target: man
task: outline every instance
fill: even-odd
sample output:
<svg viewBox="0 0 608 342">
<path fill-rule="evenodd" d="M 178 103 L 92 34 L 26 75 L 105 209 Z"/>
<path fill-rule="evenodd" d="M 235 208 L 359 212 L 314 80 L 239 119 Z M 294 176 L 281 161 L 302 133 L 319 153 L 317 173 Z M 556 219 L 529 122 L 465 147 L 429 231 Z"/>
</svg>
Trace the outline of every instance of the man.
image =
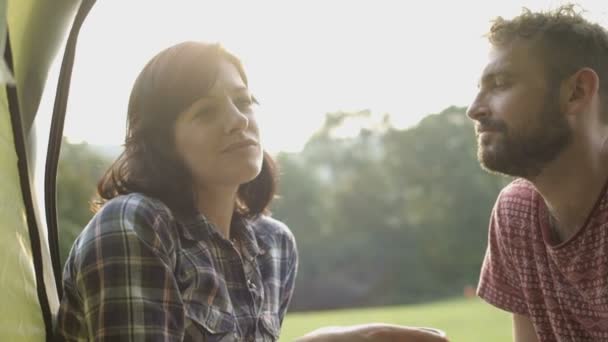
<svg viewBox="0 0 608 342">
<path fill-rule="evenodd" d="M 569 5 L 550 12 L 533 13 L 527 10 L 512 20 L 496 19 L 488 35 L 491 46 L 489 62 L 483 71 L 477 95 L 466 114 L 474 121 L 478 140 L 478 159 L 486 170 L 518 178 L 501 191 L 491 215 L 488 246 L 477 291 L 479 296 L 495 306 L 513 313 L 514 341 L 608 341 L 608 146 L 608 35 L 605 29 L 584 19 Z"/>
</svg>

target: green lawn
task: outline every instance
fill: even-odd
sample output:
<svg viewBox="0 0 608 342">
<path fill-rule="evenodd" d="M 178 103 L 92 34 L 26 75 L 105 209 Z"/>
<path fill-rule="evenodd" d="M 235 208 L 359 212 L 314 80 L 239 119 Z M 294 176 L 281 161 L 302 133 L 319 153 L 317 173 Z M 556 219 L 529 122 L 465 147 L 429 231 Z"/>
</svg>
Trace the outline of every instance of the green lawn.
<svg viewBox="0 0 608 342">
<path fill-rule="evenodd" d="M 505 342 L 511 342 L 511 321 L 510 314 L 494 308 L 478 299 L 467 299 L 463 298 L 418 305 L 384 307 L 348 310 L 339 310 L 288 314 L 284 321 L 280 342 L 290 342 L 310 331 L 320 327 L 334 325 L 349 325 L 370 322 L 381 322 L 414 326 L 422 326 L 435 327 L 446 331 L 451 342 L 474 342 L 478 341 Z"/>
</svg>

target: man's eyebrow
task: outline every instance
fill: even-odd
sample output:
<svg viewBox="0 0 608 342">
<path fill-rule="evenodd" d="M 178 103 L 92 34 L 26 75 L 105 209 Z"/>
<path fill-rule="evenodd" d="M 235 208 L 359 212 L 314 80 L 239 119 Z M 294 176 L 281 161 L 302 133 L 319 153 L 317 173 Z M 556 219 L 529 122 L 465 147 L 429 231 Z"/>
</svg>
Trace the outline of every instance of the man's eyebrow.
<svg viewBox="0 0 608 342">
<path fill-rule="evenodd" d="M 491 81 L 497 77 L 501 76 L 504 77 L 512 77 L 514 76 L 514 72 L 513 72 L 507 67 L 497 67 L 484 72 L 484 73 L 478 82 L 478 85 L 486 84 Z"/>
<path fill-rule="evenodd" d="M 487 84 L 488 83 L 495 78 L 498 74 L 499 73 L 492 71 L 494 72 L 484 73 L 482 76 L 479 80 L 479 85 Z"/>
</svg>

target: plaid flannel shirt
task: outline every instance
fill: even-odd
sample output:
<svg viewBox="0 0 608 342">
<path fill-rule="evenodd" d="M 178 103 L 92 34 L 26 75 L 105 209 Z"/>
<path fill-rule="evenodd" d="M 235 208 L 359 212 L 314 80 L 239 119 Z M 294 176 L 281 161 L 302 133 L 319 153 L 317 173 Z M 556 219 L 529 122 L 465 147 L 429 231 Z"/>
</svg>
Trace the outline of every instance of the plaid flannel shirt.
<svg viewBox="0 0 608 342">
<path fill-rule="evenodd" d="M 297 252 L 294 237 L 285 224 L 264 215 L 252 221 L 235 220 L 232 229 L 242 243 L 240 254 L 232 242 L 222 237 L 202 215 L 188 220 L 177 220 L 162 202 L 139 194 L 130 194 L 111 199 L 95 216 L 75 241 L 64 268 L 63 281 L 64 292 L 56 324 L 56 337 L 63 341 L 277 341 L 281 324 L 292 295 L 297 267 Z"/>
</svg>

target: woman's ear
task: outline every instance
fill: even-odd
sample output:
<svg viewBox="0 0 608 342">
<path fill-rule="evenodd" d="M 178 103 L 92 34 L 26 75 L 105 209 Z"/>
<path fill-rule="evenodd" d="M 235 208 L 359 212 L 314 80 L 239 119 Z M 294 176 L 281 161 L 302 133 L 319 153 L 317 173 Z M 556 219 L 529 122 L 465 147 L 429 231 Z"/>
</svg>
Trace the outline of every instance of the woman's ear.
<svg viewBox="0 0 608 342">
<path fill-rule="evenodd" d="M 564 111 L 568 115 L 576 115 L 583 112 L 586 112 L 593 102 L 599 91 L 599 78 L 596 72 L 590 68 L 582 68 L 564 81 L 561 87 L 560 98 Z"/>
</svg>

